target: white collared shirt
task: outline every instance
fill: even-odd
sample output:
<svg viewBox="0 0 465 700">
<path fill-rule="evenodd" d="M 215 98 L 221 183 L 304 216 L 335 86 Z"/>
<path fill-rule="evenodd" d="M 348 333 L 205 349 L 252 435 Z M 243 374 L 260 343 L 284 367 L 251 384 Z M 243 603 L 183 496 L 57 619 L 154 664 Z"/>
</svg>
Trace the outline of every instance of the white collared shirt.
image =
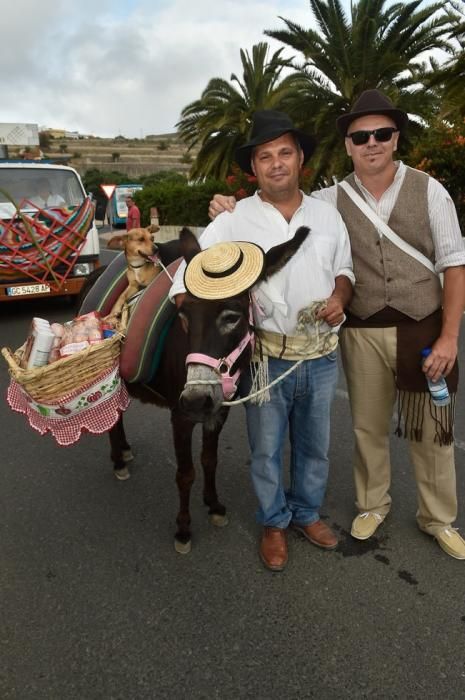
<svg viewBox="0 0 465 700">
<path fill-rule="evenodd" d="M 233 213 L 223 212 L 206 228 L 199 240 L 202 250 L 220 241 L 246 241 L 259 244 L 266 252 L 272 247 L 291 239 L 300 226 L 309 226 L 310 234 L 294 257 L 277 273 L 267 281 L 259 283 L 254 289 L 254 295 L 265 315 L 255 319 L 258 328 L 282 334 L 294 335 L 299 311 L 314 301 L 326 299 L 333 293 L 336 276 L 346 276 L 354 283 L 348 233 L 340 215 L 334 206 L 302 194 L 302 202 L 289 223 L 272 204 L 265 202 L 256 194 L 238 202 Z M 170 292 L 170 298 L 185 291 L 183 280 L 185 266 L 181 265 L 176 274 Z M 325 323 L 323 329 L 329 328 Z"/>
<path fill-rule="evenodd" d="M 435 179 L 429 176 L 427 193 L 428 205 L 428 211 L 434 246 L 436 262 L 435 266 L 438 273 L 447 268 L 465 264 L 465 246 L 462 237 L 454 203 L 446 189 Z M 364 186 L 355 174 L 355 181 L 367 203 L 386 224 L 388 222 L 402 186 L 407 168 L 402 161 L 395 161 L 397 167 L 394 180 L 378 201 Z M 333 186 L 312 192 L 312 197 L 326 201 L 336 206 L 337 200 L 337 184 Z"/>
</svg>

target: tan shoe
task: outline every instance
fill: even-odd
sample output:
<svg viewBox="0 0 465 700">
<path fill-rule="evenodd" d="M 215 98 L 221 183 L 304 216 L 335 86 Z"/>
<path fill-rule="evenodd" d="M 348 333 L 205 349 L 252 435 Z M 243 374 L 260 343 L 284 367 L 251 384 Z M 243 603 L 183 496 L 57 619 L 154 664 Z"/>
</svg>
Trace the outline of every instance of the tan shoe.
<svg viewBox="0 0 465 700">
<path fill-rule="evenodd" d="M 447 554 L 456 559 L 465 560 L 465 541 L 458 532 L 456 528 L 449 527 L 438 533 L 435 537 L 439 545 Z"/>
<path fill-rule="evenodd" d="M 291 523 L 293 528 L 304 535 L 312 544 L 325 549 L 335 549 L 338 544 L 338 539 L 334 532 L 321 519 L 309 525 L 300 525 L 295 523 Z"/>
<path fill-rule="evenodd" d="M 284 569 L 288 560 L 288 554 L 286 533 L 284 529 L 273 527 L 264 527 L 259 550 L 260 557 L 265 566 L 272 571 L 278 572 Z"/>
<path fill-rule="evenodd" d="M 369 538 L 373 535 L 386 517 L 376 512 L 364 512 L 357 515 L 352 524 L 351 532 L 351 536 L 360 540 L 365 540 Z"/>
</svg>

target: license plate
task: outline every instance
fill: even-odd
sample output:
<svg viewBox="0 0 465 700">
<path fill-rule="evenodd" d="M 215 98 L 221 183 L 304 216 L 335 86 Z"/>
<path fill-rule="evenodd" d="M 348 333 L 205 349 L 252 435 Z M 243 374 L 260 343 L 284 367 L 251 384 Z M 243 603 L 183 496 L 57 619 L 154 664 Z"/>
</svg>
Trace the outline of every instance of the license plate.
<svg viewBox="0 0 465 700">
<path fill-rule="evenodd" d="M 9 287 L 5 290 L 8 296 L 19 296 L 32 294 L 50 293 L 51 290 L 49 286 L 45 284 L 37 284 L 33 285 L 24 285 L 13 287 Z"/>
</svg>

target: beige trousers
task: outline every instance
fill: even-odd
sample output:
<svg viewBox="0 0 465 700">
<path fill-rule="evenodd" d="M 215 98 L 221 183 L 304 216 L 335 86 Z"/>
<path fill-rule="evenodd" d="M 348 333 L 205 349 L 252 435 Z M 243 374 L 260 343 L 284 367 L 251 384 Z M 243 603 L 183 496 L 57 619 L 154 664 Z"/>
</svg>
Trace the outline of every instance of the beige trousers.
<svg viewBox="0 0 465 700">
<path fill-rule="evenodd" d="M 391 421 L 396 398 L 395 382 L 397 333 L 395 327 L 385 328 L 347 328 L 342 330 L 340 343 L 350 402 L 355 439 L 354 473 L 356 496 L 356 505 L 360 512 L 375 511 L 385 516 L 389 511 L 391 503 L 389 492 L 391 477 L 389 438 L 392 431 Z M 420 529 L 432 535 L 436 534 L 453 523 L 457 515 L 457 503 L 454 452 L 454 445 L 440 446 L 434 442 L 434 424 L 429 411 L 425 411 L 422 442 L 409 441 L 409 450 L 414 469 L 418 499 L 417 522 Z"/>
</svg>

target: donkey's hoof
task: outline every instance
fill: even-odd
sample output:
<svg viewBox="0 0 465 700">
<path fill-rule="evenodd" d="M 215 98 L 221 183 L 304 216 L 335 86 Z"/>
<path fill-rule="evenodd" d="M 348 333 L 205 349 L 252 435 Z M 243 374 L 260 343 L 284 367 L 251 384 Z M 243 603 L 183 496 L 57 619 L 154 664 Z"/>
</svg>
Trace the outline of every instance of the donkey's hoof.
<svg viewBox="0 0 465 700">
<path fill-rule="evenodd" d="M 122 450 L 122 458 L 125 463 L 129 462 L 133 460 L 134 460 L 134 456 L 131 450 L 132 449 Z"/>
<path fill-rule="evenodd" d="M 210 514 L 209 518 L 212 525 L 216 527 L 224 527 L 228 525 L 229 524 L 229 520 L 226 514 L 222 515 L 214 513 Z"/>
<path fill-rule="evenodd" d="M 191 541 L 189 540 L 186 542 L 182 542 L 176 539 L 174 544 L 176 552 L 180 554 L 189 554 L 191 550 Z"/>
<path fill-rule="evenodd" d="M 124 467 L 120 469 L 115 469 L 114 472 L 115 477 L 120 481 L 124 481 L 129 479 L 131 475 L 127 467 Z"/>
</svg>

